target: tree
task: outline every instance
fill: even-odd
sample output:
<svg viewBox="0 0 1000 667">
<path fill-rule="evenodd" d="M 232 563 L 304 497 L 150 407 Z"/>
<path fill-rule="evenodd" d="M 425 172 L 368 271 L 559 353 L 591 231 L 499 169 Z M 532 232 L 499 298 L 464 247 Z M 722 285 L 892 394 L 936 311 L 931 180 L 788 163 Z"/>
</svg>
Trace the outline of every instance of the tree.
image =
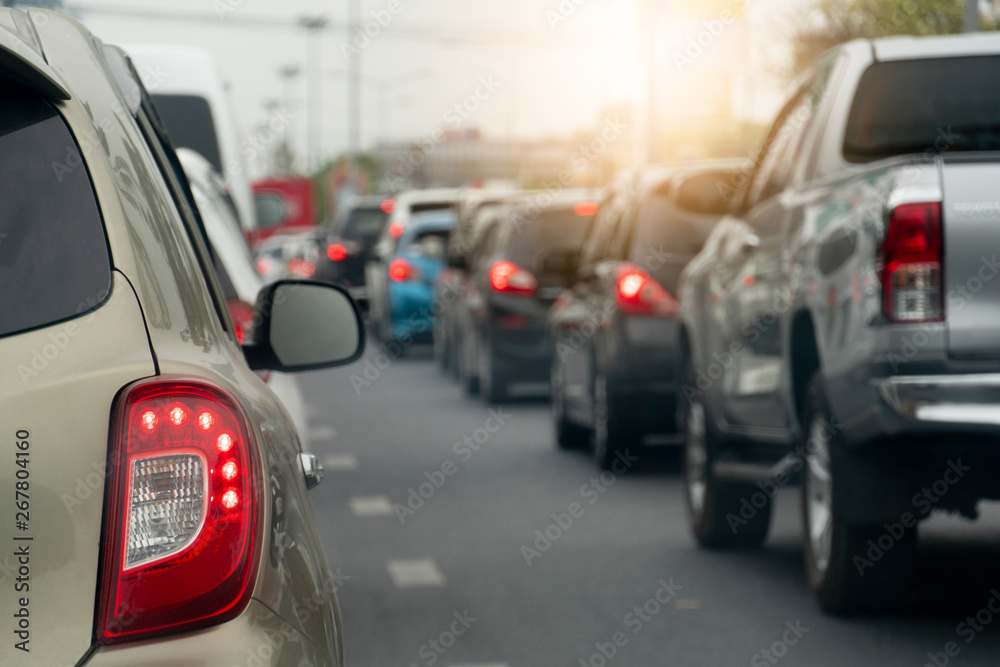
<svg viewBox="0 0 1000 667">
<path fill-rule="evenodd" d="M 803 71 L 823 53 L 838 44 L 858 38 L 871 39 L 890 36 L 909 35 L 921 36 L 959 33 L 963 32 L 965 0 L 814 0 L 812 5 L 791 15 L 786 20 L 783 32 L 790 35 L 791 63 L 783 69 L 783 75 L 793 78 Z M 994 20 L 983 18 L 983 30 L 996 30 L 998 25 Z"/>
</svg>

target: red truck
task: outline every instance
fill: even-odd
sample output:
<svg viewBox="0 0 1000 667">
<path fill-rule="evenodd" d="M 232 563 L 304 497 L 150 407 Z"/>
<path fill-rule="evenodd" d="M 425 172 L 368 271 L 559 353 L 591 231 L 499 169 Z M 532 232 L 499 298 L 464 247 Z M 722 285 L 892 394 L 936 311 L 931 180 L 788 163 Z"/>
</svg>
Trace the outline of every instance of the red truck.
<svg viewBox="0 0 1000 667">
<path fill-rule="evenodd" d="M 252 186 L 257 216 L 257 229 L 247 233 L 251 247 L 255 247 L 262 241 L 276 235 L 291 234 L 315 229 L 318 223 L 316 202 L 313 182 L 309 178 L 299 177 L 276 177 L 255 181 Z"/>
</svg>

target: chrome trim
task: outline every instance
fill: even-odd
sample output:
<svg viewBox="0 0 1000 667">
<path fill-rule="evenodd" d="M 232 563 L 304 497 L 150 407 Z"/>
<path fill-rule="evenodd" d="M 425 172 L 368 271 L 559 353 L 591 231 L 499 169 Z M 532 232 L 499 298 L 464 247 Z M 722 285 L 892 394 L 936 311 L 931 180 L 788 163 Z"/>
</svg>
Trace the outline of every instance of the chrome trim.
<svg viewBox="0 0 1000 667">
<path fill-rule="evenodd" d="M 995 373 L 961 375 L 897 377 L 873 380 L 873 384 L 883 402 L 897 414 L 906 418 L 924 422 L 982 425 L 1000 425 L 1000 374 Z"/>
<path fill-rule="evenodd" d="M 299 459 L 303 472 L 307 488 L 311 490 L 317 486 L 322 482 L 325 472 L 323 466 L 316 455 L 309 453 L 299 453 Z"/>
</svg>

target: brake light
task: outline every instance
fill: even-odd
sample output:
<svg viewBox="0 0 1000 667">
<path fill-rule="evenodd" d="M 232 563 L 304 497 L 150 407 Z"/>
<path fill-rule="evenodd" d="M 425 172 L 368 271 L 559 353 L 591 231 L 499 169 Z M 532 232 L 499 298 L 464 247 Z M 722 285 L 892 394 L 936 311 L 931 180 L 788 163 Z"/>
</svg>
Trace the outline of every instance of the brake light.
<svg viewBox="0 0 1000 667">
<path fill-rule="evenodd" d="M 880 267 L 880 280 L 883 292 L 883 306 L 886 317 L 892 322 L 930 322 L 943 321 L 942 283 L 941 271 L 942 261 L 942 240 L 941 207 L 939 202 L 903 204 L 896 207 L 890 215 L 883 244 L 879 251 Z"/>
<path fill-rule="evenodd" d="M 595 202 L 582 202 L 575 205 L 574 211 L 578 216 L 585 217 L 589 217 L 597 215 L 600 206 Z"/>
<path fill-rule="evenodd" d="M 259 549 L 258 512 L 262 476 L 255 441 L 243 412 L 223 390 L 196 380 L 176 379 L 136 383 L 125 390 L 117 402 L 112 423 L 109 493 L 105 514 L 97 638 L 104 645 L 217 624 L 239 615 L 248 604 L 256 576 Z"/>
<path fill-rule="evenodd" d="M 388 214 L 392 214 L 395 210 L 396 206 L 396 202 L 391 199 L 385 199 L 381 205 L 381 209 L 384 213 Z"/>
<path fill-rule="evenodd" d="M 258 260 L 256 266 L 258 273 L 262 275 L 267 276 L 272 271 L 273 267 L 272 261 L 268 258 L 265 257 Z"/>
<path fill-rule="evenodd" d="M 396 259 L 390 264 L 389 271 L 389 275 L 392 281 L 399 282 L 415 281 L 419 279 L 420 275 L 419 269 L 409 262 L 404 259 Z"/>
<path fill-rule="evenodd" d="M 347 256 L 347 249 L 341 244 L 333 244 L 328 247 L 327 255 L 330 260 L 336 262 L 344 260 Z"/>
<path fill-rule="evenodd" d="M 494 264 L 490 271 L 490 283 L 494 290 L 518 296 L 531 296 L 536 292 L 538 284 L 535 276 L 530 272 L 510 262 L 502 261 Z"/>
<path fill-rule="evenodd" d="M 233 324 L 235 329 L 235 333 L 238 341 L 241 345 L 252 339 L 253 331 L 254 312 L 252 306 L 244 301 L 237 299 L 232 299 L 227 301 L 227 307 Z"/>
<path fill-rule="evenodd" d="M 299 269 L 299 275 L 305 278 L 311 278 L 315 273 L 315 264 L 310 261 L 303 261 Z"/>
<path fill-rule="evenodd" d="M 642 315 L 675 316 L 679 311 L 679 303 L 653 278 L 637 267 L 627 266 L 620 271 L 615 291 L 615 299 L 617 307 L 624 313 L 632 315 Z"/>
<path fill-rule="evenodd" d="M 396 221 L 391 224 L 388 231 L 391 238 L 396 239 L 402 236 L 404 231 L 404 227 L 401 222 Z"/>
</svg>

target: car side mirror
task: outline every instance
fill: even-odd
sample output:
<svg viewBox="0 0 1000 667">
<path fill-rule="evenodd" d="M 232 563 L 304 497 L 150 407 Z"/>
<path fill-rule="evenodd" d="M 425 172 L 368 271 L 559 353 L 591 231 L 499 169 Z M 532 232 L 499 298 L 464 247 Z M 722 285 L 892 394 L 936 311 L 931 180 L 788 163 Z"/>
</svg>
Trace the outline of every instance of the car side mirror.
<svg viewBox="0 0 1000 667">
<path fill-rule="evenodd" d="M 361 317 L 356 303 L 343 288 L 333 285 L 308 281 L 281 280 L 261 290 L 254 308 L 254 340 L 242 347 L 250 369 L 286 372 L 299 372 L 333 367 L 348 364 L 360 358 L 364 351 L 365 338 Z"/>
</svg>

